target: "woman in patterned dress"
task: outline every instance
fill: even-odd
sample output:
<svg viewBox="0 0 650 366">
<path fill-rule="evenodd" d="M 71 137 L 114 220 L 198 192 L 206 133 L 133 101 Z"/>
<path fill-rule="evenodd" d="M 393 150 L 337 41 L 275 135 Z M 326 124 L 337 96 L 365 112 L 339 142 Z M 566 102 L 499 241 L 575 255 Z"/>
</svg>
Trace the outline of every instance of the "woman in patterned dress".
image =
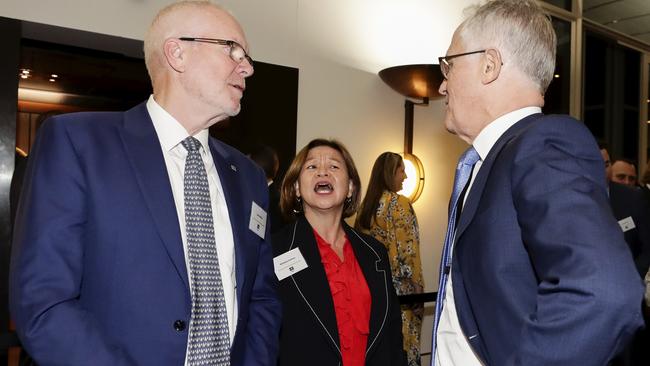
<svg viewBox="0 0 650 366">
<path fill-rule="evenodd" d="M 393 279 L 393 284 L 398 295 L 422 293 L 424 285 L 422 277 L 419 244 L 419 233 L 417 221 L 414 211 L 408 199 L 396 193 L 402 189 L 402 184 L 406 176 L 402 157 L 398 154 L 390 152 L 384 152 L 378 157 L 374 164 L 367 192 L 357 217 L 355 227 L 360 230 L 371 235 L 384 244 L 388 250 Z M 423 304 L 416 304 L 402 305 L 401 310 L 404 347 L 408 358 L 409 366 L 420 366 L 420 335 L 423 312 Z"/>
</svg>

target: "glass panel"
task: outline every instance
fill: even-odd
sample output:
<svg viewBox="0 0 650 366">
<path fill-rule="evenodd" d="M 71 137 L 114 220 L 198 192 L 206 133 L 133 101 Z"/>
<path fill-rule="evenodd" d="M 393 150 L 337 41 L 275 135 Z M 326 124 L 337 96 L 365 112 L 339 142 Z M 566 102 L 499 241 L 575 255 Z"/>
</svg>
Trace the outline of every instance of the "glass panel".
<svg viewBox="0 0 650 366">
<path fill-rule="evenodd" d="M 569 11 L 572 11 L 572 0 L 542 0 L 542 1 L 558 7 Z"/>
<path fill-rule="evenodd" d="M 585 34 L 584 73 L 584 122 L 598 140 L 605 142 L 609 145 L 611 160 L 622 159 L 637 161 L 639 129 L 638 123 L 640 90 L 639 86 L 641 54 L 637 51 L 619 45 L 616 41 L 586 30 Z"/>
<path fill-rule="evenodd" d="M 569 114 L 570 110 L 570 71 L 571 49 L 571 22 L 555 18 L 551 18 L 557 37 L 556 63 L 554 77 L 545 95 L 545 105 L 543 109 L 545 114 Z"/>
</svg>

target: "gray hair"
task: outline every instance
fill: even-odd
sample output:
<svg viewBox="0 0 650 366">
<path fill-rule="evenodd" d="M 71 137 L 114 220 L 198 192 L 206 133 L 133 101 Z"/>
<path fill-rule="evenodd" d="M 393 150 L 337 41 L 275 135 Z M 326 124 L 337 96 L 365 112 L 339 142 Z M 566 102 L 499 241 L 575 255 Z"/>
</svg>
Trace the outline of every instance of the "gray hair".
<svg viewBox="0 0 650 366">
<path fill-rule="evenodd" d="M 556 47 L 557 39 L 550 18 L 534 0 L 489 0 L 481 6 L 473 9 L 473 13 L 458 27 L 458 34 L 466 47 L 495 48 L 501 52 L 504 57 L 504 62 L 510 61 L 539 87 L 541 93 L 545 92 L 553 77 L 555 66 Z"/>
</svg>

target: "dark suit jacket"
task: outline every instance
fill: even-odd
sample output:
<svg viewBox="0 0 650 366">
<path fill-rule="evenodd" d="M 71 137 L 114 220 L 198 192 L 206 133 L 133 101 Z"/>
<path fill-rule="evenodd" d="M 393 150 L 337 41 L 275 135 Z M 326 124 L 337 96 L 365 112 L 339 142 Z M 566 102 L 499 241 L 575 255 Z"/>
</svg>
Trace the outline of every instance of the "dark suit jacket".
<svg viewBox="0 0 650 366">
<path fill-rule="evenodd" d="M 53 117 L 42 126 L 30 157 L 15 228 L 10 278 L 10 307 L 21 342 L 40 365 L 184 365 L 191 309 L 191 301 L 180 230 L 171 188 L 159 141 L 144 103 L 126 112 L 69 114 Z M 260 169 L 233 148 L 211 138 L 210 149 L 224 190 L 234 237 L 238 311 L 237 328 L 231 351 L 232 365 L 273 365 L 277 354 L 280 310 L 272 269 L 271 248 L 268 237 L 265 241 L 248 229 L 252 202 L 266 209 L 268 203 L 266 181 Z"/>
<path fill-rule="evenodd" d="M 334 307 L 326 274 L 320 256 L 312 228 L 304 217 L 300 217 L 296 222 L 285 226 L 282 231 L 273 236 L 273 245 L 274 257 L 295 248 L 299 249 L 308 265 L 306 269 L 280 281 L 280 295 L 283 305 L 283 318 L 280 342 L 280 353 L 279 366 L 330 366 L 341 365 L 340 345 Z M 366 280 L 372 299 L 369 333 L 366 355 L 366 365 L 407 365 L 402 342 L 400 309 L 396 294 L 392 284 L 390 266 L 385 248 L 372 237 L 357 232 L 344 223 L 344 228 Z"/>
<path fill-rule="evenodd" d="M 271 227 L 271 234 L 274 234 L 280 231 L 286 223 L 281 214 L 280 207 L 280 197 L 279 186 L 281 185 L 274 181 L 268 188 L 269 190 L 269 211 L 268 209 L 269 220 L 268 221 Z"/>
<path fill-rule="evenodd" d="M 637 270 L 642 278 L 646 275 L 650 266 L 650 205 L 641 189 L 637 188 L 633 188 L 613 182 L 609 182 L 609 198 L 613 214 L 616 220 L 632 220 L 635 227 L 624 232 L 624 237 L 632 253 L 636 266 Z"/>
<path fill-rule="evenodd" d="M 592 136 L 582 123 L 565 116 L 544 116 L 537 114 L 522 119 L 504 133 L 492 148 L 478 172 L 459 219 L 452 266 L 453 288 L 460 325 L 472 348 L 487 365 L 554 365 L 605 365 L 622 347 L 642 324 L 641 307 L 643 288 L 626 244 L 609 207 L 601 156 Z"/>
</svg>

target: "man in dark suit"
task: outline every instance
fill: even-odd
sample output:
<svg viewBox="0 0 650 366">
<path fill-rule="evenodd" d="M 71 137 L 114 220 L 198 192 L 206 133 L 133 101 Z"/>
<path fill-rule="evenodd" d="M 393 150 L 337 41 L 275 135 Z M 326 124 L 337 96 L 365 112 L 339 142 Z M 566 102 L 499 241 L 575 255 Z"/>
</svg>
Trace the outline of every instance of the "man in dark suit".
<svg viewBox="0 0 650 366">
<path fill-rule="evenodd" d="M 599 142 L 599 148 L 605 164 L 605 170 L 608 182 L 609 201 L 615 218 L 618 222 L 621 229 L 624 234 L 624 238 L 632 253 L 639 275 L 643 278 L 647 272 L 650 265 L 650 207 L 643 192 L 639 189 L 615 182 L 612 168 L 610 162 L 610 156 L 606 146 L 601 142 Z"/>
<path fill-rule="evenodd" d="M 434 326 L 433 365 L 605 365 L 642 325 L 641 304 L 643 289 L 631 256 L 609 207 L 601 158 L 595 141 L 583 124 L 567 116 L 545 116 L 541 113 L 546 89 L 553 77 L 556 39 L 551 22 L 535 0 L 493 0 L 479 7 L 456 30 L 446 56 L 440 59 L 444 79 L 440 89 L 447 105 L 445 127 L 471 145 L 458 166 L 454 193 L 463 189 L 465 193 L 452 208 L 461 213 L 451 217 L 442 264 L 440 292 L 444 294 L 438 303 L 441 307 Z M 459 183 L 466 174 L 467 184 Z"/>
<path fill-rule="evenodd" d="M 609 199 L 613 215 L 618 222 L 632 255 L 641 278 L 645 277 L 650 265 L 650 207 L 643 192 L 639 189 L 615 182 L 608 147 L 606 143 L 599 140 L 598 144 L 605 166 L 605 170 L 608 181 L 608 187 Z M 624 365 L 628 366 L 635 365 L 648 365 L 650 358 L 647 348 L 648 338 L 647 329 L 641 329 L 636 333 L 632 342 L 612 362 L 613 366 Z M 647 303 L 644 307 L 644 316 L 648 318 Z"/>
<path fill-rule="evenodd" d="M 195 365 L 198 359 L 208 359 L 210 364 L 251 365 L 274 365 L 277 356 L 280 313 L 272 267 L 270 240 L 265 215 L 269 200 L 263 172 L 238 151 L 208 136 L 208 126 L 238 113 L 246 78 L 253 73 L 252 59 L 248 58 L 246 37 L 236 20 L 224 10 L 206 1 L 172 3 L 158 14 L 145 37 L 145 59 L 155 92 L 149 100 L 124 113 L 81 113 L 53 117 L 43 125 L 30 157 L 15 228 L 10 278 L 10 306 L 22 344 L 40 365 Z"/>
<path fill-rule="evenodd" d="M 268 214 L 271 234 L 273 234 L 279 231 L 284 226 L 285 222 L 282 217 L 280 210 L 280 196 L 279 187 L 282 182 L 276 182 L 275 180 L 279 167 L 279 159 L 276 151 L 268 145 L 260 144 L 252 150 L 249 156 L 258 166 L 264 170 L 266 176 L 269 193 L 269 205 Z"/>
</svg>

